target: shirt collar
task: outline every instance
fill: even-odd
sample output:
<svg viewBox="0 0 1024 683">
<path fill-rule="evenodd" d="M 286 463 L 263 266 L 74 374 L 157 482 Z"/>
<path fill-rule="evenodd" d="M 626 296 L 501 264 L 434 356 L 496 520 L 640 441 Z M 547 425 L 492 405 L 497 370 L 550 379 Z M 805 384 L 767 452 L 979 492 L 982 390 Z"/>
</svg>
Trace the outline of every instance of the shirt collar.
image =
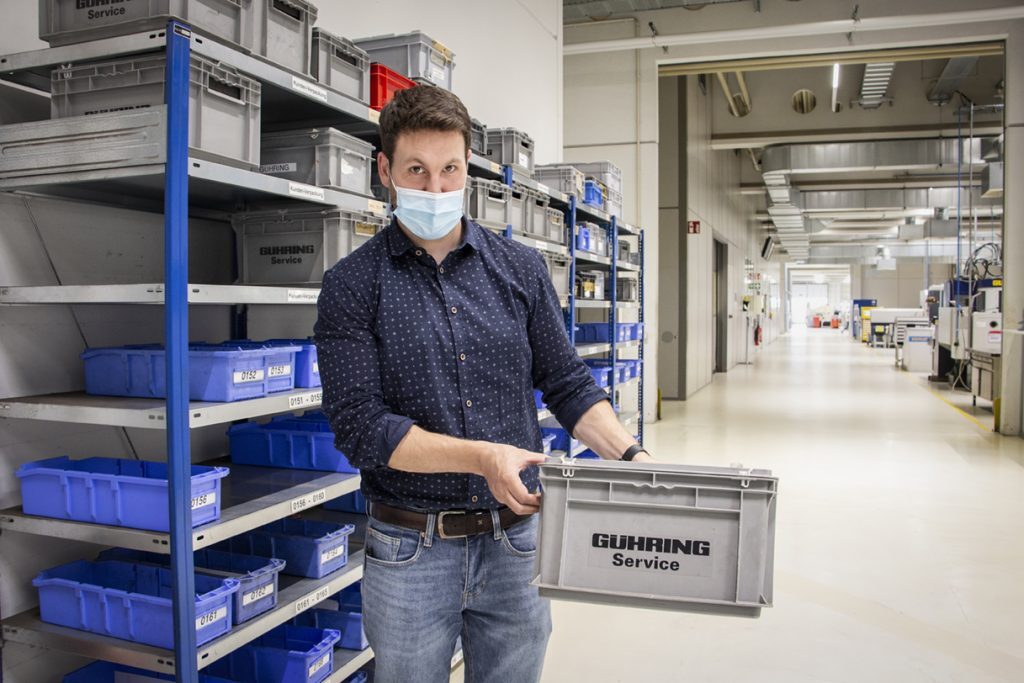
<svg viewBox="0 0 1024 683">
<path fill-rule="evenodd" d="M 414 244 L 397 223 L 397 218 L 392 216 L 391 223 L 386 230 L 391 255 L 399 256 L 415 248 Z M 479 232 L 482 228 L 464 215 L 461 220 L 463 228 L 462 240 L 454 251 L 460 251 L 468 246 L 479 252 L 481 239 Z"/>
</svg>

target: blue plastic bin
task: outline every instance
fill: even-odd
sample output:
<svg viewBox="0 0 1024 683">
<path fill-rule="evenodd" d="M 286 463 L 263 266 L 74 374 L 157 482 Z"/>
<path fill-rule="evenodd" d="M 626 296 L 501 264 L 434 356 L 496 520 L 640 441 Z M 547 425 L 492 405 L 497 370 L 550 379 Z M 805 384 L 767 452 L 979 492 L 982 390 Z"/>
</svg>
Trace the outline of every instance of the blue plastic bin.
<svg viewBox="0 0 1024 683">
<path fill-rule="evenodd" d="M 207 670 L 212 674 L 249 683 L 320 683 L 333 672 L 333 648 L 341 636 L 337 630 L 294 626 L 286 624 L 271 630 L 250 643 L 208 666 Z"/>
<path fill-rule="evenodd" d="M 295 366 L 294 371 L 296 388 L 316 388 L 321 386 L 321 382 L 318 364 L 317 348 L 311 339 L 272 339 L 264 343 L 275 345 L 292 345 L 300 348 L 295 355 Z"/>
<path fill-rule="evenodd" d="M 575 457 L 581 459 L 600 459 L 600 456 L 590 449 L 586 449 L 581 452 Z"/>
<path fill-rule="evenodd" d="M 615 377 L 614 378 L 616 383 L 623 383 L 628 377 L 628 371 L 626 363 L 622 361 L 617 361 L 614 366 Z M 600 358 L 602 359 L 585 359 L 586 364 L 592 368 L 612 368 L 612 364 L 610 359 Z"/>
<path fill-rule="evenodd" d="M 357 514 L 367 514 L 368 509 L 367 502 L 361 491 L 358 490 L 337 498 L 328 501 L 324 503 L 323 507 L 328 510 L 339 511 Z"/>
<path fill-rule="evenodd" d="M 340 634 L 340 638 L 336 647 L 352 650 L 364 650 L 369 646 L 363 626 L 363 616 L 361 611 L 354 610 L 350 611 L 318 609 L 310 609 L 296 616 L 291 622 L 294 626 L 301 626 L 337 630 Z"/>
<path fill-rule="evenodd" d="M 31 515 L 164 532 L 169 532 L 168 489 L 168 471 L 165 463 L 99 457 L 76 460 L 63 456 L 23 464 L 15 473 L 21 481 L 22 512 Z M 192 526 L 198 526 L 219 518 L 221 509 L 220 480 L 228 474 L 228 468 L 193 465 L 191 484 Z"/>
<path fill-rule="evenodd" d="M 174 675 L 163 674 L 104 661 L 96 661 L 64 676 L 61 683 L 142 683 L 170 681 L 175 681 Z M 200 672 L 199 683 L 242 683 L 227 679 L 208 675 Z"/>
<path fill-rule="evenodd" d="M 345 680 L 343 683 L 366 683 L 368 679 L 368 671 L 360 670 Z"/>
<path fill-rule="evenodd" d="M 593 378 L 599 387 L 604 388 L 609 386 L 610 382 L 610 375 L 611 369 L 603 367 L 591 367 L 590 371 Z"/>
<path fill-rule="evenodd" d="M 283 560 L 227 552 L 208 548 L 194 552 L 194 565 L 197 571 L 209 570 L 215 572 L 230 574 L 240 582 L 239 590 L 234 594 L 232 616 L 235 626 L 271 609 L 277 604 L 278 586 L 278 576 L 286 564 Z M 121 548 L 115 548 L 101 552 L 98 559 L 150 564 L 169 567 L 171 558 L 167 555 Z"/>
<path fill-rule="evenodd" d="M 173 647 L 174 633 L 171 599 L 172 574 L 169 569 L 151 565 L 114 561 L 86 561 L 82 560 L 59 566 L 42 572 L 32 582 L 38 590 L 40 615 L 43 622 L 169 649 Z M 229 631 L 232 624 L 232 597 L 239 587 L 238 579 L 213 577 L 200 573 L 195 575 L 196 598 L 195 603 L 197 644 L 203 644 Z"/>
<path fill-rule="evenodd" d="M 263 341 L 239 340 L 230 340 L 216 344 L 196 344 L 192 346 L 231 350 L 260 350 L 265 354 L 264 363 L 265 374 L 267 381 L 267 393 L 275 393 L 292 390 L 295 386 L 295 374 L 296 354 L 302 349 L 299 345 L 291 343 L 286 344 Z"/>
<path fill-rule="evenodd" d="M 211 345 L 198 344 L 189 346 L 189 399 L 197 401 L 228 402 L 265 396 L 273 382 L 267 376 L 267 348 L 227 348 Z M 85 389 L 87 394 L 151 398 L 166 398 L 166 370 L 165 351 L 161 345 L 139 345 L 121 347 L 88 349 L 82 354 L 85 370 Z"/>
<path fill-rule="evenodd" d="M 576 327 L 576 341 L 579 343 L 606 343 L 610 341 L 610 323 L 579 323 Z"/>
<path fill-rule="evenodd" d="M 585 225 L 577 224 L 576 235 L 576 250 L 591 251 L 591 233 L 590 228 Z"/>
<path fill-rule="evenodd" d="M 541 430 L 544 437 L 550 436 L 554 438 L 551 445 L 552 450 L 569 452 L 578 446 L 579 442 L 576 438 L 571 438 L 567 431 L 559 427 L 552 428 L 550 427 L 542 427 Z"/>
<path fill-rule="evenodd" d="M 334 445 L 334 435 L 325 415 L 319 412 L 298 417 L 289 415 L 276 417 L 267 423 L 250 422 L 233 425 L 228 430 L 230 454 L 233 463 L 239 464 L 334 472 L 353 473 L 359 472 Z"/>
<path fill-rule="evenodd" d="M 355 528 L 352 524 L 341 525 L 332 523 L 298 519 L 282 519 L 215 545 L 215 549 L 286 560 L 286 565 L 282 572 L 286 574 L 314 578 L 320 578 L 346 565 L 348 558 L 348 538 Z"/>
<path fill-rule="evenodd" d="M 343 589 L 332 598 L 339 603 L 339 610 L 344 611 L 361 611 L 363 606 L 361 587 L 361 581 L 357 581 Z"/>
<path fill-rule="evenodd" d="M 598 183 L 592 180 L 585 180 L 585 189 L 583 203 L 600 208 L 604 207 L 604 195 L 602 189 Z"/>
</svg>

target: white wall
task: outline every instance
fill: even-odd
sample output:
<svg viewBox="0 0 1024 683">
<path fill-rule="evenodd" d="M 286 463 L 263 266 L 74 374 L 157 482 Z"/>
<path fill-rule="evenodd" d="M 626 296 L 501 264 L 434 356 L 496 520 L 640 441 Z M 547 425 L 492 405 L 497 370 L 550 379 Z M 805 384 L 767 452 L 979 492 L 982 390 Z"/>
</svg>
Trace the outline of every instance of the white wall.
<svg viewBox="0 0 1024 683">
<path fill-rule="evenodd" d="M 860 270 L 860 294 L 857 298 L 876 299 L 880 307 L 899 308 L 917 308 L 920 304 L 920 292 L 926 288 L 924 275 L 925 271 L 923 259 L 898 259 L 896 270 L 879 270 L 873 265 L 852 266 L 853 270 Z M 950 265 L 932 263 L 929 270 L 930 274 L 927 280 L 928 285 L 940 283 L 952 277 L 954 267 Z"/>
<path fill-rule="evenodd" d="M 515 127 L 528 133 L 536 143 L 535 160 L 540 163 L 560 162 L 562 142 L 562 5 L 560 0 L 522 0 L 518 3 L 495 0 L 449 0 L 433 3 L 420 0 L 368 0 L 358 3 L 319 0 L 318 25 L 336 34 L 355 39 L 377 35 L 421 30 L 453 51 L 456 55 L 452 90 L 463 99 L 471 115 L 490 127 Z"/>
</svg>

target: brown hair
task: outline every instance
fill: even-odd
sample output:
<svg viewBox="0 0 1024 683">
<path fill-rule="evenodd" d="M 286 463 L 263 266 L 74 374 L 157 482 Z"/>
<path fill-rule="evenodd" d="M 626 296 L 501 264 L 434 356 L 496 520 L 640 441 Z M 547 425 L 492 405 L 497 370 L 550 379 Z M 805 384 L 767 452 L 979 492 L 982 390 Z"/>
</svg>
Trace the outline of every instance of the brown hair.
<svg viewBox="0 0 1024 683">
<path fill-rule="evenodd" d="M 424 130 L 461 133 L 468 151 L 471 143 L 471 125 L 468 111 L 460 99 L 451 92 L 434 86 L 422 85 L 399 91 L 381 112 L 380 119 L 381 148 L 388 160 L 392 160 L 396 141 L 400 134 Z"/>
</svg>

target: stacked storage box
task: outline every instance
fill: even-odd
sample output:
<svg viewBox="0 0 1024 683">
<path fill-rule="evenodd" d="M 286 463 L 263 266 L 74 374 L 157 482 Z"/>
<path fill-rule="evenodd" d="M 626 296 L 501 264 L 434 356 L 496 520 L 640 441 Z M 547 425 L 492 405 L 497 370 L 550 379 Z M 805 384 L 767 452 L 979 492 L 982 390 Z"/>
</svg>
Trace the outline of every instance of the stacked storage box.
<svg viewBox="0 0 1024 683">
<path fill-rule="evenodd" d="M 213 546 L 215 549 L 234 553 L 285 560 L 284 574 L 312 578 L 321 578 L 345 566 L 348 560 L 348 540 L 355 527 L 350 524 L 345 525 L 290 518 L 276 521 Z"/>
<path fill-rule="evenodd" d="M 563 193 L 575 196 L 583 200 L 585 188 L 585 177 L 582 171 L 569 164 L 547 164 L 543 165 L 535 165 L 533 177 L 539 182 L 543 183 Z"/>
<path fill-rule="evenodd" d="M 338 603 L 338 609 L 312 609 L 297 616 L 291 621 L 293 625 L 337 630 L 341 635 L 336 647 L 351 650 L 366 650 L 368 644 L 363 626 L 361 583 L 357 582 L 338 593 L 334 598 Z"/>
<path fill-rule="evenodd" d="M 380 112 L 391 100 L 398 91 L 415 87 L 417 83 L 382 64 L 372 63 L 370 69 L 370 81 L 371 85 L 370 108 Z"/>
<path fill-rule="evenodd" d="M 416 31 L 406 34 L 392 34 L 358 39 L 354 41 L 356 45 L 367 52 L 372 62 L 381 64 L 406 77 L 422 84 L 432 85 L 451 90 L 454 65 L 454 53 L 449 49 L 420 31 Z"/>
<path fill-rule="evenodd" d="M 513 128 L 487 128 L 487 145 L 486 156 L 496 163 L 511 166 L 527 176 L 532 176 L 534 167 L 534 143 L 531 137 L 525 133 Z"/>
<path fill-rule="evenodd" d="M 317 8 L 305 0 L 260 0 L 253 3 L 254 19 L 254 40 L 253 51 L 273 63 L 304 75 L 309 73 L 312 60 L 313 26 L 317 17 Z"/>
<path fill-rule="evenodd" d="M 466 187 L 466 215 L 482 225 L 499 230 L 504 230 L 510 223 L 510 205 L 512 198 L 512 188 L 498 181 L 472 177 L 468 177 Z"/>
<path fill-rule="evenodd" d="M 275 417 L 267 423 L 246 422 L 232 425 L 227 432 L 229 439 L 232 462 L 236 464 L 349 473 L 358 472 L 334 445 L 334 436 L 326 417 L 321 413 L 307 414 L 301 417 L 288 415 Z"/>
<path fill-rule="evenodd" d="M 329 188 L 365 195 L 370 195 L 370 187 L 373 145 L 331 128 L 315 128 L 269 133 L 262 135 L 261 172 L 274 175 L 313 186 Z"/>
<path fill-rule="evenodd" d="M 543 256 L 547 264 L 556 294 L 561 298 L 568 297 L 571 289 L 571 282 L 570 278 L 571 270 L 571 263 L 567 258 L 558 256 L 544 252 Z"/>
<path fill-rule="evenodd" d="M 303 627 L 285 624 L 272 630 L 210 665 L 207 669 L 210 673 L 231 680 L 249 683 L 318 683 L 329 677 L 333 670 L 333 649 L 340 637 L 338 630 Z"/>
<path fill-rule="evenodd" d="M 471 121 L 471 141 L 470 148 L 473 152 L 482 156 L 486 154 L 486 143 L 487 127 L 474 117 Z"/>
<path fill-rule="evenodd" d="M 370 104 L 370 60 L 366 52 L 347 39 L 330 33 L 320 28 L 313 28 L 312 37 L 312 53 L 311 74 L 321 83 L 333 89 L 368 105 Z"/>
</svg>

